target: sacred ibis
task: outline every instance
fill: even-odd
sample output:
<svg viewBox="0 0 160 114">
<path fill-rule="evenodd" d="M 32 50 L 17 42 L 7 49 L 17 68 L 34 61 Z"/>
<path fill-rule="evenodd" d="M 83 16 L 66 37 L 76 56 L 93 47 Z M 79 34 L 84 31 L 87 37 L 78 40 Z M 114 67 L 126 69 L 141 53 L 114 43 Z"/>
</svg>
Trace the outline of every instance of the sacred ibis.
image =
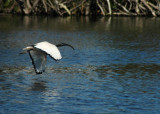
<svg viewBox="0 0 160 114">
<path fill-rule="evenodd" d="M 42 72 L 45 72 L 46 60 L 47 55 L 48 55 L 52 58 L 57 61 L 58 60 L 62 59 L 61 53 L 60 52 L 58 48 L 59 47 L 64 46 L 68 46 L 72 48 L 74 50 L 73 46 L 70 45 L 65 43 L 61 43 L 57 45 L 52 44 L 46 41 L 42 41 L 44 42 L 37 43 L 33 45 L 28 46 L 24 48 L 23 47 L 23 52 L 19 53 L 22 54 L 29 53 L 30 59 L 31 57 L 33 67 L 34 67 L 36 74 L 42 74 Z"/>
</svg>

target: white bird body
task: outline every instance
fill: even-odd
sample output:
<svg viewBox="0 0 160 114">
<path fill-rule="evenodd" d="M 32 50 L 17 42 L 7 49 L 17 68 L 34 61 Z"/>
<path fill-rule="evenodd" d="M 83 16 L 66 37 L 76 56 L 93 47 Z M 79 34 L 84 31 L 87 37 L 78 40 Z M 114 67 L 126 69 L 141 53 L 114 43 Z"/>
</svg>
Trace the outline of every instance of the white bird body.
<svg viewBox="0 0 160 114">
<path fill-rule="evenodd" d="M 74 49 L 71 45 L 63 43 L 56 45 L 50 43 L 46 41 L 42 41 L 44 42 L 37 43 L 34 45 L 28 46 L 25 48 L 22 49 L 25 51 L 19 54 L 23 54 L 27 52 L 28 52 L 32 61 L 32 63 L 37 74 L 40 74 L 45 71 L 46 60 L 46 56 L 49 55 L 55 60 L 59 60 L 62 59 L 61 53 L 60 52 L 58 48 L 56 47 L 67 46 L 68 46 L 72 48 L 73 49 Z"/>
</svg>

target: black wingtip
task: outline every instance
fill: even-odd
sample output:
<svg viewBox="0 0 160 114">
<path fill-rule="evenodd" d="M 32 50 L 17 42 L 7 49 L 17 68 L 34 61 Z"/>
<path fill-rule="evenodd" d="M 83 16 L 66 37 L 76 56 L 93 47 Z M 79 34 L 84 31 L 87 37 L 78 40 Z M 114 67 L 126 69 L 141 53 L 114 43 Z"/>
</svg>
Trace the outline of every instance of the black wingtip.
<svg viewBox="0 0 160 114">
<path fill-rule="evenodd" d="M 42 72 L 36 72 L 37 76 L 39 74 L 42 74 Z"/>
<path fill-rule="evenodd" d="M 40 74 L 41 74 L 46 71 L 44 70 L 42 70 L 40 71 L 36 69 L 35 71 L 37 75 Z"/>
</svg>

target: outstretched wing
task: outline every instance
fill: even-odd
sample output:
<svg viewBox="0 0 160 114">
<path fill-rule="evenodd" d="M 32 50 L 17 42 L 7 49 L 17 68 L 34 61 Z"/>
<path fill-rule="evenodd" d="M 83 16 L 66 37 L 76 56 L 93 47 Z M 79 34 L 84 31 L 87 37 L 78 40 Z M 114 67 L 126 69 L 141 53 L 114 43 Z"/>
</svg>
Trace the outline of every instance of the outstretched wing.
<svg viewBox="0 0 160 114">
<path fill-rule="evenodd" d="M 29 53 L 30 57 L 32 61 L 32 63 L 36 73 L 39 74 L 40 74 L 45 71 L 46 59 L 46 53 L 40 50 L 36 49 L 32 50 L 30 50 Z"/>
<path fill-rule="evenodd" d="M 50 56 L 56 60 L 60 60 L 62 57 L 60 53 L 60 52 L 56 46 L 48 42 L 44 41 L 45 42 L 41 42 L 34 45 L 36 46 L 33 46 L 45 52 L 50 55 Z"/>
</svg>

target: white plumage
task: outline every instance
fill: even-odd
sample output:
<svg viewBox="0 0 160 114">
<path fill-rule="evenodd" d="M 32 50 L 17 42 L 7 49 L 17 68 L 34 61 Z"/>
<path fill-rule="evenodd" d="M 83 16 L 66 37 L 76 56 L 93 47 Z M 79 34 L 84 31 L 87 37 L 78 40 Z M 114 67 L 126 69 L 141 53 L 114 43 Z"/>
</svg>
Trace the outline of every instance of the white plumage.
<svg viewBox="0 0 160 114">
<path fill-rule="evenodd" d="M 57 60 L 60 60 L 62 57 L 58 48 L 54 45 L 48 42 L 44 41 L 45 42 L 41 42 L 34 45 L 36 46 L 33 46 L 39 49 L 40 49 L 48 54 L 52 57 Z"/>
<path fill-rule="evenodd" d="M 22 54 L 26 54 L 24 53 L 28 52 L 32 61 L 32 63 L 36 73 L 39 74 L 40 74 L 45 71 L 46 60 L 46 56 L 49 55 L 55 60 L 59 60 L 62 59 L 61 53 L 60 52 L 58 48 L 59 47 L 64 46 L 68 46 L 72 48 L 73 49 L 74 49 L 71 45 L 64 43 L 63 43 L 56 45 L 50 43 L 46 41 L 42 41 L 44 42 L 37 43 L 34 45 L 27 46 L 26 48 L 23 48 L 23 52 L 19 53 Z"/>
</svg>

